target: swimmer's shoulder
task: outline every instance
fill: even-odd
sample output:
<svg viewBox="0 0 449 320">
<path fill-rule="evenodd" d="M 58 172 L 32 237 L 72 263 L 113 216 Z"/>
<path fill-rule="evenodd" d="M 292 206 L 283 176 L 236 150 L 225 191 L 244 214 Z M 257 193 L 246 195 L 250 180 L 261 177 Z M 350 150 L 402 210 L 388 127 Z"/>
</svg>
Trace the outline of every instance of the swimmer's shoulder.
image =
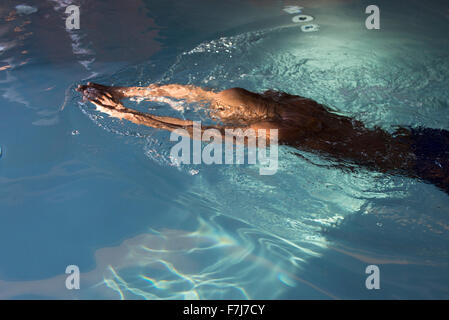
<svg viewBox="0 0 449 320">
<path fill-rule="evenodd" d="M 252 98 L 253 99 L 262 97 L 258 94 L 242 88 L 238 87 L 233 87 L 235 88 L 230 88 L 219 92 L 217 95 L 218 99 L 220 99 L 228 101 L 238 101 L 240 100 Z"/>
</svg>

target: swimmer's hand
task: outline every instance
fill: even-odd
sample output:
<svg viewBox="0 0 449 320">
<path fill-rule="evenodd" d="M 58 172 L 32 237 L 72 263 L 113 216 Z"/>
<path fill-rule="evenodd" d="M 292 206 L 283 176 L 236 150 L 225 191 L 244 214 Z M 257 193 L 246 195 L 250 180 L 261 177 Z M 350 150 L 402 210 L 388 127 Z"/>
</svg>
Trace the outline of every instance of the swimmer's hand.
<svg viewBox="0 0 449 320">
<path fill-rule="evenodd" d="M 122 111 L 127 108 L 125 108 L 120 101 L 120 94 L 115 91 L 110 89 L 114 87 L 109 87 L 89 82 L 87 85 L 80 85 L 75 89 L 83 95 L 84 100 L 89 101 L 95 105 L 98 110 L 111 115 L 112 110 L 118 111 Z"/>
<path fill-rule="evenodd" d="M 90 82 L 88 82 L 87 85 L 80 85 L 75 89 L 82 94 L 84 99 L 88 100 L 92 102 L 100 97 L 107 99 L 116 104 L 120 104 L 120 100 L 124 97 L 119 87 L 106 86 Z"/>
</svg>

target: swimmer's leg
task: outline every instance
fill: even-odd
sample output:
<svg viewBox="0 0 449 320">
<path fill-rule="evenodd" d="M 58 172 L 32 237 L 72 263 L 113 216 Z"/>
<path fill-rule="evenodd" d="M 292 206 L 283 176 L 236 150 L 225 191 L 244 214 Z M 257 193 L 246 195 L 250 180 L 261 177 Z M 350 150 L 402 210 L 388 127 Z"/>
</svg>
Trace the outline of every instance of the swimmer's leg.
<svg viewBox="0 0 449 320">
<path fill-rule="evenodd" d="M 411 147 L 416 157 L 416 164 L 414 170 L 418 177 L 439 187 L 449 195 L 449 131 L 441 129 L 423 128 L 411 129 L 412 146 Z"/>
</svg>

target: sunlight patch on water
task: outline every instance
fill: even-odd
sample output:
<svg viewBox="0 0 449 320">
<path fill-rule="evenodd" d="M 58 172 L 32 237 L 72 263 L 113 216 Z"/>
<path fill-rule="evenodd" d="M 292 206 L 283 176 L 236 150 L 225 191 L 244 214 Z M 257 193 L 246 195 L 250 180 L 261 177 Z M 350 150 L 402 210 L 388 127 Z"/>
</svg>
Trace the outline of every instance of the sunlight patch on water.
<svg viewBox="0 0 449 320">
<path fill-rule="evenodd" d="M 134 299 L 138 298 L 151 299 L 212 299 L 231 298 L 246 299 L 258 297 L 274 298 L 283 291 L 277 275 L 281 272 L 287 277 L 295 278 L 290 269 L 283 269 L 282 265 L 267 260 L 258 252 L 259 246 L 245 239 L 249 234 L 242 228 L 235 236 L 224 231 L 221 226 L 212 220 L 208 221 L 200 219 L 198 229 L 192 232 L 185 233 L 176 231 L 159 232 L 156 238 L 134 248 L 128 252 L 126 267 L 119 270 L 110 266 L 102 281 L 105 286 L 116 293 L 120 299 Z M 269 251 L 273 251 L 274 239 L 260 242 L 262 248 L 266 247 Z M 256 290 L 266 288 L 263 295 Z M 258 233 L 253 229 L 250 233 Z"/>
</svg>

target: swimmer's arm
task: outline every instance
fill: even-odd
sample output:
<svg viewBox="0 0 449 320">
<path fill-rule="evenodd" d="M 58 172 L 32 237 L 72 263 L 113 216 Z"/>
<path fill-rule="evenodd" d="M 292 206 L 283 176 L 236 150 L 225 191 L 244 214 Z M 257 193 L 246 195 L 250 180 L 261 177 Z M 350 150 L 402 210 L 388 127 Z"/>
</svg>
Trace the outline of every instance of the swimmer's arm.
<svg viewBox="0 0 449 320">
<path fill-rule="evenodd" d="M 143 125 L 154 128 L 166 130 L 172 132 L 176 131 L 180 135 L 187 136 L 193 139 L 203 139 L 203 134 L 206 129 L 215 129 L 208 132 L 210 134 L 208 142 L 212 136 L 220 136 L 220 138 L 224 137 L 225 129 L 224 127 L 201 126 L 200 134 L 198 136 L 194 134 L 194 122 L 190 120 L 184 120 L 172 117 L 158 116 L 147 113 L 143 113 L 136 110 L 125 107 L 121 102 L 117 102 L 112 95 L 108 92 L 98 90 L 94 91 L 88 91 L 86 86 L 77 88 L 77 91 L 81 92 L 85 98 L 95 105 L 97 110 L 110 116 L 121 120 L 124 119 L 138 125 Z"/>
<path fill-rule="evenodd" d="M 94 88 L 106 92 L 108 92 L 118 100 L 123 98 L 140 97 L 168 97 L 176 99 L 185 100 L 188 102 L 197 102 L 201 101 L 210 102 L 215 98 L 216 94 L 212 91 L 204 89 L 203 88 L 191 85 L 172 84 L 164 85 L 154 84 L 144 87 L 122 87 L 106 86 L 89 82 L 86 86 L 79 86 L 77 91 L 83 90 L 86 88 Z"/>
<path fill-rule="evenodd" d="M 193 121 L 163 116 L 158 116 L 147 113 L 143 113 L 136 110 L 125 107 L 121 102 L 117 102 L 109 95 L 100 92 L 94 95 L 90 94 L 85 96 L 91 103 L 95 105 L 97 110 L 110 116 L 121 120 L 124 119 L 136 124 L 170 131 L 174 131 L 178 129 L 184 129 L 193 126 Z"/>
<path fill-rule="evenodd" d="M 276 124 L 269 122 L 262 122 L 253 124 L 248 127 L 220 126 L 199 126 L 195 132 L 195 123 L 190 120 L 186 120 L 170 117 L 158 116 L 147 113 L 143 113 L 136 110 L 125 107 L 121 102 L 117 102 L 108 92 L 98 90 L 94 91 L 79 89 L 86 99 L 95 105 L 98 111 L 105 113 L 112 117 L 119 119 L 124 119 L 138 125 L 143 125 L 154 128 L 175 132 L 180 135 L 189 137 L 194 140 L 200 140 L 210 142 L 212 138 L 216 141 L 226 141 L 228 138 L 232 139 L 231 143 L 242 143 L 247 145 L 249 137 L 257 138 L 261 133 L 266 140 L 267 147 L 271 141 L 270 135 L 271 129 L 276 128 Z M 233 130 L 229 137 L 226 134 L 226 130 Z M 241 135 L 244 139 L 236 139 Z M 247 129 L 253 129 L 248 132 Z M 266 129 L 261 132 L 260 129 Z"/>
</svg>

